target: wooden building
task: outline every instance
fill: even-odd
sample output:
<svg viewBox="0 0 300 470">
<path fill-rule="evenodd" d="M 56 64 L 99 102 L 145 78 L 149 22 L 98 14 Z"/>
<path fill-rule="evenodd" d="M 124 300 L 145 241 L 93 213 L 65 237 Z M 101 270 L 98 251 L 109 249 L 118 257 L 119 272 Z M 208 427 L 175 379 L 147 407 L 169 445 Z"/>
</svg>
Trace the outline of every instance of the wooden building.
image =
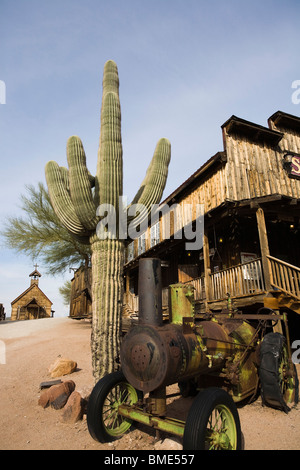
<svg viewBox="0 0 300 470">
<path fill-rule="evenodd" d="M 76 319 L 91 318 L 92 314 L 92 307 L 91 284 L 91 268 L 82 266 L 74 272 L 74 276 L 71 281 L 70 309 L 70 313 L 69 314 L 71 318 Z"/>
<path fill-rule="evenodd" d="M 27 289 L 14 300 L 11 303 L 12 310 L 11 311 L 11 321 L 20 320 L 27 320 L 52 317 L 54 312 L 52 309 L 53 304 L 40 288 L 39 285 L 39 279 L 41 276 L 37 269 L 35 265 L 35 269 L 29 276 L 31 279 L 29 288 Z"/>
<path fill-rule="evenodd" d="M 0 321 L 4 321 L 6 317 L 5 309 L 2 303 L 0 303 Z"/>
<path fill-rule="evenodd" d="M 233 116 L 221 126 L 223 137 L 224 149 L 212 157 L 162 203 L 161 208 L 168 206 L 173 209 L 169 212 L 162 211 L 157 222 L 149 226 L 145 233 L 128 245 L 125 269 L 125 280 L 124 313 L 136 313 L 138 309 L 138 262 L 141 257 L 158 257 L 162 260 L 163 272 L 163 304 L 166 312 L 168 308 L 167 285 L 179 282 L 191 282 L 195 289 L 196 311 L 198 315 L 211 311 L 216 312 L 227 307 L 230 299 L 234 307 L 253 314 L 262 306 L 271 306 L 276 310 L 284 309 L 289 312 L 289 322 L 297 321 L 300 310 L 300 118 L 278 111 L 270 117 L 266 127 Z M 197 209 L 201 205 L 203 212 L 203 245 L 198 249 L 189 249 L 186 244 L 185 227 L 189 227 L 196 231 L 198 218 Z"/>
</svg>

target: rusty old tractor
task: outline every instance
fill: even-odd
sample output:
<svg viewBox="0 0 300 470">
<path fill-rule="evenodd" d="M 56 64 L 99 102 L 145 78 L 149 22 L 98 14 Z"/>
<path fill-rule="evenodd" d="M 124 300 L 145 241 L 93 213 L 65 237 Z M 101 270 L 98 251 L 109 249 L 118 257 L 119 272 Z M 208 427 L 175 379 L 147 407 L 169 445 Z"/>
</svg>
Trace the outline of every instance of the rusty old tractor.
<svg viewBox="0 0 300 470">
<path fill-rule="evenodd" d="M 261 392 L 263 404 L 288 412 L 291 404 L 298 402 L 298 380 L 295 367 L 291 360 L 289 338 L 286 317 L 266 308 L 250 316 L 230 309 L 217 315 L 209 313 L 199 319 L 194 317 L 193 289 L 189 284 L 178 284 L 170 286 L 170 310 L 168 322 L 163 321 L 162 308 L 161 267 L 158 259 L 141 259 L 139 267 L 139 320 L 123 338 L 120 358 L 121 370 L 106 376 L 96 384 L 89 399 L 87 417 L 88 427 L 92 437 L 101 442 L 112 441 L 128 431 L 134 421 L 183 438 L 183 450 L 219 449 L 236 450 L 242 448 L 242 436 L 237 404 L 248 402 Z M 195 395 L 185 422 L 167 416 L 167 387 L 178 382 L 179 396 Z M 272 327 L 277 322 L 283 323 L 285 335 L 274 331 Z"/>
</svg>

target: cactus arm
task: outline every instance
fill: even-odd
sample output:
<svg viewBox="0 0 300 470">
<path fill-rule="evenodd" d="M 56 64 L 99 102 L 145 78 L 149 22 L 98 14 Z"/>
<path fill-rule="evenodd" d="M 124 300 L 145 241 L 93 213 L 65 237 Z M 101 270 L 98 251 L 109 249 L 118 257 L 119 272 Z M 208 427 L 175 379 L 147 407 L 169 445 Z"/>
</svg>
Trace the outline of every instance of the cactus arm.
<svg viewBox="0 0 300 470">
<path fill-rule="evenodd" d="M 167 139 L 163 138 L 158 142 L 151 162 L 146 173 L 146 175 L 137 193 L 132 202 L 127 209 L 134 204 L 141 204 L 144 208 L 137 217 L 134 222 L 136 226 L 142 223 L 149 215 L 152 205 L 160 202 L 166 184 L 168 173 L 168 168 L 171 156 L 171 144 Z M 132 220 L 129 216 L 129 222 Z"/>
<path fill-rule="evenodd" d="M 64 184 L 64 177 L 58 164 L 53 161 L 51 161 L 46 164 L 45 171 L 49 194 L 52 205 L 58 217 L 64 226 L 73 234 L 82 237 L 88 236 L 89 233 L 81 223 L 75 212 L 74 207 L 67 189 Z"/>
<path fill-rule="evenodd" d="M 68 168 L 64 167 L 60 167 L 61 176 L 63 181 L 63 183 L 65 187 L 68 192 L 70 191 L 69 182 L 69 172 Z"/>
<path fill-rule="evenodd" d="M 96 216 L 96 207 L 94 203 L 91 187 L 89 173 L 86 166 L 86 158 L 83 146 L 80 138 L 76 136 L 73 136 L 68 139 L 67 148 L 67 156 L 69 168 L 70 194 L 71 200 L 72 200 L 75 212 L 82 225 L 88 230 L 94 230 L 98 220 Z"/>
</svg>

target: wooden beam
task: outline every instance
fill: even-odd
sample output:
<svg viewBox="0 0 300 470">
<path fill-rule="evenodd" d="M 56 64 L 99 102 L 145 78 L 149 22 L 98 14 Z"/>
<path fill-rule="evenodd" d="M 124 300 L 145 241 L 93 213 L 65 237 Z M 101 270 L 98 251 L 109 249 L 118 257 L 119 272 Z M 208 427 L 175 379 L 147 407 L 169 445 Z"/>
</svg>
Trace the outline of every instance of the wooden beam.
<svg viewBox="0 0 300 470">
<path fill-rule="evenodd" d="M 211 279 L 210 277 L 211 271 L 210 263 L 209 250 L 209 243 L 207 231 L 205 229 L 203 239 L 203 252 L 204 264 L 205 286 L 205 290 L 206 298 L 205 303 L 207 311 L 208 309 L 208 301 L 210 300 L 211 296 L 211 287 L 210 283 Z"/>
<path fill-rule="evenodd" d="M 269 264 L 267 256 L 270 256 L 269 248 L 267 232 L 265 220 L 264 211 L 260 207 L 256 212 L 257 223 L 259 235 L 261 254 L 263 271 L 264 273 L 265 287 L 268 292 L 271 288 L 271 280 L 270 282 L 271 277 L 270 273 Z"/>
</svg>

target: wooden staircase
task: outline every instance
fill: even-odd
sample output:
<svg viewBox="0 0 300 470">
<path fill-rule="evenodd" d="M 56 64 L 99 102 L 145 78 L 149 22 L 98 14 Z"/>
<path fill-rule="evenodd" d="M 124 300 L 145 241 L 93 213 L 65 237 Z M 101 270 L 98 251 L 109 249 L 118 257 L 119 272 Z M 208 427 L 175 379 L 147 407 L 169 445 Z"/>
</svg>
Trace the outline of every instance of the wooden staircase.
<svg viewBox="0 0 300 470">
<path fill-rule="evenodd" d="M 300 314 L 300 268 L 268 255 L 267 257 L 269 265 L 271 287 L 273 286 L 272 295 L 276 297 L 278 301 L 279 307 L 288 308 Z"/>
</svg>

